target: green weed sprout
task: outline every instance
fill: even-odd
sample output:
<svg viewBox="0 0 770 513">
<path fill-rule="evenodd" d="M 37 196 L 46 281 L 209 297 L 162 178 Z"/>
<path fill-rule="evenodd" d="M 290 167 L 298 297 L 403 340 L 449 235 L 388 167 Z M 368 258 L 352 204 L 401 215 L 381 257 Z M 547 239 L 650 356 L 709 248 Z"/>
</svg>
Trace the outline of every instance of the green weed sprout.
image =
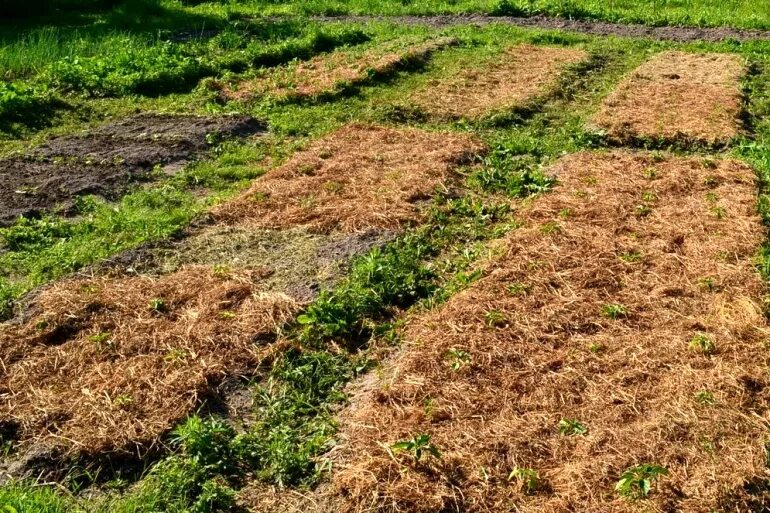
<svg viewBox="0 0 770 513">
<path fill-rule="evenodd" d="M 441 455 L 439 451 L 434 445 L 430 443 L 430 435 L 426 434 L 418 434 L 411 439 L 397 442 L 391 446 L 391 449 L 396 452 L 407 452 L 413 457 L 416 462 L 419 462 L 423 455 L 426 453 L 436 458 L 441 458 Z"/>
<path fill-rule="evenodd" d="M 669 471 L 664 467 L 652 464 L 640 464 L 629 468 L 622 474 L 615 487 L 618 494 L 627 499 L 632 500 L 642 499 L 648 496 L 652 485 L 659 477 L 669 475 Z"/>
</svg>

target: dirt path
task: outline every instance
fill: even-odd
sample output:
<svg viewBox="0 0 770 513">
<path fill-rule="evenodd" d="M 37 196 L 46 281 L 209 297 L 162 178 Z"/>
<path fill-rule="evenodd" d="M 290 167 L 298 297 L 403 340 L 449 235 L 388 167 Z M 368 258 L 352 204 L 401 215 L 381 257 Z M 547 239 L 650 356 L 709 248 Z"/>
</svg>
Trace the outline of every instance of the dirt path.
<svg viewBox="0 0 770 513">
<path fill-rule="evenodd" d="M 565 30 L 587 34 L 605 36 L 612 35 L 624 37 L 645 38 L 677 42 L 704 41 L 716 42 L 730 40 L 744 41 L 759 40 L 770 40 L 770 31 L 715 27 L 705 28 L 670 26 L 654 27 L 637 24 L 626 24 L 586 20 L 566 19 L 541 16 L 525 17 L 494 16 L 475 14 L 458 15 L 416 16 L 321 16 L 310 18 L 315 21 L 324 22 L 337 22 L 341 21 L 352 22 L 389 21 L 410 25 L 426 25 L 434 27 L 444 27 L 463 24 L 486 25 L 494 23 L 508 24 L 523 27 Z"/>
</svg>

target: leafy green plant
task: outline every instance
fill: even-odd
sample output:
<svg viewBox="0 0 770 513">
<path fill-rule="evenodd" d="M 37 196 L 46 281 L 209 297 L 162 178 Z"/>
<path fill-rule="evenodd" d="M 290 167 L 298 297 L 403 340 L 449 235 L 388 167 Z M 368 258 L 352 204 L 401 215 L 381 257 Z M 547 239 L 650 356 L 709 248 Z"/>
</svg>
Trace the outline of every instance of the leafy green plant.
<svg viewBox="0 0 770 513">
<path fill-rule="evenodd" d="M 702 288 L 709 292 L 717 291 L 718 287 L 712 277 L 706 277 L 699 280 L 699 284 L 700 284 Z"/>
<path fill-rule="evenodd" d="M 704 334 L 695 334 L 690 341 L 689 345 L 690 349 L 701 352 L 706 355 L 713 354 L 716 350 L 716 345 L 714 341 L 710 338 Z"/>
<path fill-rule="evenodd" d="M 626 252 L 623 252 L 619 254 L 620 259 L 627 263 L 637 263 L 643 261 L 643 256 L 641 252 L 635 251 L 630 251 Z"/>
<path fill-rule="evenodd" d="M 652 464 L 641 464 L 629 468 L 623 472 L 615 487 L 616 492 L 625 498 L 630 500 L 634 500 L 647 497 L 651 490 L 652 484 L 662 476 L 669 476 L 669 471 L 664 467 Z"/>
<path fill-rule="evenodd" d="M 502 193 L 512 197 L 524 197 L 534 194 L 543 192 L 551 188 L 555 182 L 555 178 L 544 175 L 539 168 L 538 161 L 529 157 L 517 154 L 513 151 L 503 146 L 498 146 L 484 159 L 482 167 L 469 176 L 469 185 L 484 191 Z"/>
<path fill-rule="evenodd" d="M 184 453 L 192 459 L 195 463 L 203 468 L 219 471 L 227 470 L 232 464 L 232 453 L 230 447 L 230 441 L 236 436 L 233 428 L 224 420 L 216 418 L 204 419 L 194 414 L 173 430 L 171 438 L 174 443 L 181 447 Z"/>
<path fill-rule="evenodd" d="M 0 120 L 21 120 L 26 116 L 35 115 L 35 113 L 50 104 L 51 100 L 51 94 L 45 86 L 25 84 L 20 82 L 10 82 L 0 81 Z"/>
<path fill-rule="evenodd" d="M 563 435 L 584 435 L 588 433 L 588 429 L 585 425 L 578 421 L 574 419 L 561 419 L 558 425 L 559 433 Z"/>
<path fill-rule="evenodd" d="M 127 39 L 119 52 L 111 55 L 86 57 L 68 57 L 54 64 L 47 72 L 49 80 L 55 85 L 65 90 L 82 92 L 90 96 L 121 96 L 131 94 L 155 95 L 180 90 L 205 75 L 205 68 L 180 45 L 170 42 L 164 42 L 149 46 L 138 45 L 131 39 Z"/>
<path fill-rule="evenodd" d="M 168 310 L 168 306 L 163 298 L 153 298 L 148 302 L 148 306 L 151 311 L 158 313 L 163 313 Z"/>
<path fill-rule="evenodd" d="M 705 390 L 699 390 L 695 395 L 697 402 L 705 406 L 709 406 L 715 404 L 715 399 L 713 393 L 709 391 Z"/>
<path fill-rule="evenodd" d="M 649 205 L 645 204 L 641 204 L 634 207 L 634 214 L 638 217 L 642 218 L 647 216 L 652 213 L 652 209 Z"/>
<path fill-rule="evenodd" d="M 397 442 L 390 447 L 395 452 L 407 452 L 413 457 L 416 462 L 419 462 L 424 453 L 437 458 L 441 458 L 441 455 L 439 451 L 434 445 L 430 443 L 430 435 L 426 434 L 419 434 L 410 439 Z"/>
<path fill-rule="evenodd" d="M 509 285 L 507 289 L 510 294 L 515 296 L 518 295 L 525 295 L 531 290 L 532 286 L 527 284 L 521 283 L 514 283 Z"/>
<path fill-rule="evenodd" d="M 471 357 L 469 353 L 463 350 L 455 348 L 451 348 L 447 353 L 447 357 L 449 361 L 450 366 L 453 371 L 457 371 L 471 362 Z"/>
<path fill-rule="evenodd" d="M 111 337 L 112 337 L 112 333 L 105 331 L 99 332 L 89 336 L 88 339 L 96 346 L 99 351 L 108 350 L 112 350 L 115 348 L 115 344 Z"/>
<path fill-rule="evenodd" d="M 541 482 L 537 471 L 531 468 L 521 467 L 514 467 L 510 473 L 507 480 L 517 482 L 525 494 L 533 494 L 538 491 L 541 485 Z"/>
<path fill-rule="evenodd" d="M 611 304 L 607 304 L 602 307 L 602 314 L 607 317 L 613 320 L 616 320 L 620 318 L 628 316 L 628 309 L 623 305 L 615 303 Z"/>
<path fill-rule="evenodd" d="M 485 313 L 484 317 L 486 325 L 490 327 L 502 327 L 507 324 L 507 320 L 505 316 L 502 312 L 496 310 L 492 310 Z"/>
</svg>

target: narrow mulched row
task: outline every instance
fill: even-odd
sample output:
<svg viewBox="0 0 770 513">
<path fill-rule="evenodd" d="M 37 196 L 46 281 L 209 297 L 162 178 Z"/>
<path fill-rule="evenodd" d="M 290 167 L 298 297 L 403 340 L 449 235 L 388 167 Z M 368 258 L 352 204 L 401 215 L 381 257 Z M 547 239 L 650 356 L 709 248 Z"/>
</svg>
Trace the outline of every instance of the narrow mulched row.
<svg viewBox="0 0 770 513">
<path fill-rule="evenodd" d="M 671 51 L 656 55 L 633 71 L 606 99 L 592 122 L 606 132 L 610 140 L 623 144 L 648 141 L 659 141 L 716 145 L 724 145 L 742 133 L 742 94 L 740 81 L 747 71 L 746 63 L 737 55 L 709 53 L 690 53 Z"/>
<path fill-rule="evenodd" d="M 368 48 L 362 51 L 357 49 L 346 49 L 315 57 L 309 60 L 267 71 L 261 76 L 254 79 L 242 81 L 232 86 L 222 86 L 220 93 L 223 100 L 243 100 L 266 97 L 275 100 L 296 100 L 338 93 L 347 87 L 360 85 L 368 81 L 373 77 L 383 77 L 405 68 L 425 63 L 435 52 L 458 43 L 455 38 L 438 38 L 422 42 L 414 42 L 407 39 L 399 39 Z"/>
</svg>

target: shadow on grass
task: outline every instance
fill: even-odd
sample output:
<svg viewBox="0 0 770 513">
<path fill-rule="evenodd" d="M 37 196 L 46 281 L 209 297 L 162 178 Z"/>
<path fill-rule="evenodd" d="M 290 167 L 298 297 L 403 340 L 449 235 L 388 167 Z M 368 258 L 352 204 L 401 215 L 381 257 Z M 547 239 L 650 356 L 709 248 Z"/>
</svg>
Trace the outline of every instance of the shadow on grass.
<svg viewBox="0 0 770 513">
<path fill-rule="evenodd" d="M 60 29 L 64 37 L 73 32 L 86 36 L 99 36 L 121 31 L 150 34 L 166 31 L 172 31 L 213 29 L 221 26 L 224 20 L 213 16 L 188 12 L 180 7 L 160 0 L 32 0 L 25 4 L 17 0 L 14 8 L 0 7 L 0 43 L 8 44 L 16 41 L 23 35 L 36 29 L 56 27 Z"/>
</svg>

